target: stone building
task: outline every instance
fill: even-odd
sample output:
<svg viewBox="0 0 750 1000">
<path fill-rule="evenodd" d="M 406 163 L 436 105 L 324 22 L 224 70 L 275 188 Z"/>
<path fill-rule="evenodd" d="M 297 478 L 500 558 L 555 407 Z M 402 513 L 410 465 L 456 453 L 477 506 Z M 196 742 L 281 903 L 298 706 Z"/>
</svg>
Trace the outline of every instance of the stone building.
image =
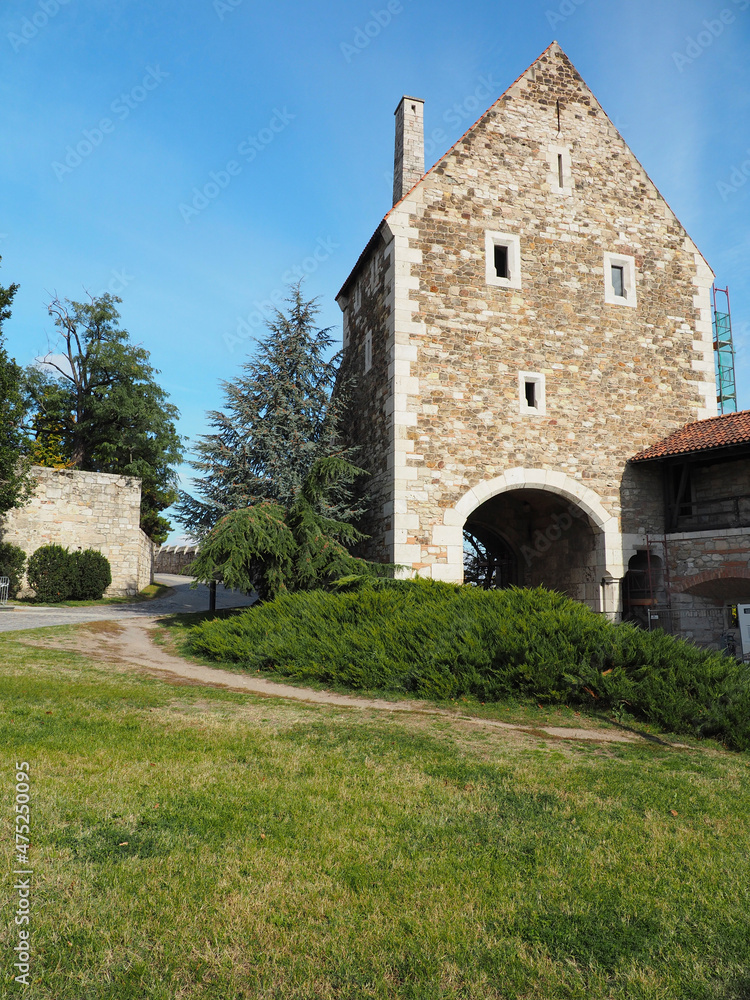
<svg viewBox="0 0 750 1000">
<path fill-rule="evenodd" d="M 105 596 L 134 595 L 153 582 L 153 544 L 140 527 L 141 480 L 124 476 L 67 469 L 33 467 L 32 474 L 36 481 L 33 497 L 26 506 L 9 511 L 2 526 L 2 540 L 18 546 L 29 556 L 39 547 L 49 544 L 59 544 L 72 550 L 94 548 L 108 558 L 111 567 L 112 583 Z"/>
<path fill-rule="evenodd" d="M 496 582 L 549 586 L 610 614 L 621 611 L 623 579 L 640 562 L 651 538 L 676 528 L 666 524 L 661 475 L 646 461 L 629 460 L 687 425 L 717 417 L 710 292 L 715 276 L 706 261 L 558 44 L 554 42 L 428 172 L 424 171 L 423 101 L 405 96 L 397 107 L 393 206 L 373 234 L 336 298 L 343 312 L 342 379 L 356 379 L 347 433 L 371 475 L 368 555 L 440 580 L 462 581 L 465 536 L 488 552 Z"/>
</svg>

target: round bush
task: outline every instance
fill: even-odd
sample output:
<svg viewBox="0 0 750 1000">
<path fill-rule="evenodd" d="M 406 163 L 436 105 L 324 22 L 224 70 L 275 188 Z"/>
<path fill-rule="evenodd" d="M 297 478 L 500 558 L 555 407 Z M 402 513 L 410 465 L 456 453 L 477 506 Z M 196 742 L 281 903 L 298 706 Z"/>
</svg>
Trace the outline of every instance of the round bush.
<svg viewBox="0 0 750 1000">
<path fill-rule="evenodd" d="M 10 582 L 8 596 L 12 598 L 17 595 L 23 575 L 26 558 L 26 554 L 21 548 L 10 543 L 0 543 L 0 577 L 8 577 Z"/>
<path fill-rule="evenodd" d="M 71 553 L 69 557 L 72 569 L 73 588 L 71 596 L 73 600 L 99 600 L 112 582 L 110 563 L 102 553 L 92 549 Z"/>
<path fill-rule="evenodd" d="M 28 582 L 35 592 L 35 600 L 44 603 L 56 603 L 69 599 L 74 590 L 74 576 L 72 563 L 68 549 L 53 544 L 40 547 L 29 557 L 27 573 Z"/>
</svg>

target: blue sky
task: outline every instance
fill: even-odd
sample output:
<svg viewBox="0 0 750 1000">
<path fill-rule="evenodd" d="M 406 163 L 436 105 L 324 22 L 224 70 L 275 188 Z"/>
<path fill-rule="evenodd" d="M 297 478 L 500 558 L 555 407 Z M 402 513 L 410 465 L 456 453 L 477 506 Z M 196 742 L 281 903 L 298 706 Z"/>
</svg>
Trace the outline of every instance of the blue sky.
<svg viewBox="0 0 750 1000">
<path fill-rule="evenodd" d="M 403 93 L 424 98 L 429 166 L 556 37 L 717 273 L 717 285 L 731 287 L 740 407 L 750 407 L 750 0 L 631 0 L 625 5 L 606 0 L 478 0 L 461 5 L 440 0 L 384 0 L 314 4 L 248 0 L 4 0 L 0 14 L 0 93 L 4 131 L 0 156 L 0 282 L 21 284 L 6 333 L 8 352 L 24 365 L 54 344 L 54 329 L 45 307 L 53 294 L 74 299 L 108 290 L 122 295 L 122 324 L 150 353 L 165 388 L 182 413 L 179 430 L 192 439 L 206 430 L 205 410 L 221 407 L 220 380 L 235 376 L 253 341 L 236 337 L 240 320 L 267 309 L 299 268 L 306 274 L 306 292 L 321 297 L 321 323 L 342 328 L 334 296 L 390 202 L 395 107 Z"/>
</svg>

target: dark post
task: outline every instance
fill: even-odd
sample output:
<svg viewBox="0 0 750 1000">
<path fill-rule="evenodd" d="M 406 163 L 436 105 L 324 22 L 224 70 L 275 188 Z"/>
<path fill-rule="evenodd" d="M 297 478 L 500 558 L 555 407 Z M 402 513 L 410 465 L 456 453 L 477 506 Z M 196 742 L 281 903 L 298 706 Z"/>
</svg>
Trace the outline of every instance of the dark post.
<svg viewBox="0 0 750 1000">
<path fill-rule="evenodd" d="M 210 584 L 209 607 L 209 611 L 216 611 L 216 606 L 217 581 L 213 579 Z"/>
</svg>

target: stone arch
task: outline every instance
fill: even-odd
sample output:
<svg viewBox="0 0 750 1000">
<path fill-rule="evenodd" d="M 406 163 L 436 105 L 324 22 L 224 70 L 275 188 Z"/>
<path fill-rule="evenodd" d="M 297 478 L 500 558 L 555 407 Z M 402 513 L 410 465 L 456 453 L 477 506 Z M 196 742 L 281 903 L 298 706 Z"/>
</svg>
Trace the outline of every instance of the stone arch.
<svg viewBox="0 0 750 1000">
<path fill-rule="evenodd" d="M 696 596 L 706 596 L 711 589 L 713 584 L 718 584 L 722 581 L 732 581 L 737 580 L 750 581 L 750 568 L 733 566 L 708 570 L 686 577 L 682 577 L 672 581 L 672 594 L 686 594 Z"/>
<path fill-rule="evenodd" d="M 536 469 L 514 468 L 494 478 L 482 481 L 466 491 L 456 504 L 444 512 L 442 526 L 437 526 L 434 537 L 448 545 L 449 564 L 445 578 L 457 580 L 462 579 L 462 533 L 464 525 L 472 513 L 483 504 L 501 494 L 513 491 L 530 490 L 555 494 L 586 514 L 596 539 L 596 572 L 601 579 L 612 577 L 612 585 L 602 586 L 596 610 L 617 611 L 619 604 L 619 591 L 616 585 L 624 574 L 622 544 L 618 520 L 608 512 L 595 492 L 577 480 L 562 473 Z"/>
</svg>

